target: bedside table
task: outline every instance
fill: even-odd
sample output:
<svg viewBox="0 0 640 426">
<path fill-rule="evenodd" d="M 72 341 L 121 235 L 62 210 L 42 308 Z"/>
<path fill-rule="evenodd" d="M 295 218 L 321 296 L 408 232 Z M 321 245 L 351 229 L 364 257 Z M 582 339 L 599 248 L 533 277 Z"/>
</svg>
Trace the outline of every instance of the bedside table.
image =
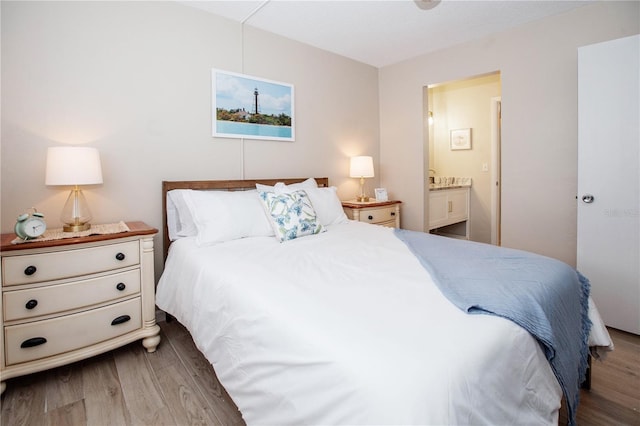
<svg viewBox="0 0 640 426">
<path fill-rule="evenodd" d="M 128 232 L 16 244 L 11 244 L 15 234 L 2 234 L 0 251 L 1 261 L 0 281 L 2 294 L 0 324 L 0 370 L 2 377 L 0 393 L 5 390 L 7 379 L 67 364 L 111 350 L 139 339 L 148 352 L 154 352 L 160 341 L 159 327 L 155 322 L 155 290 L 153 237 L 159 231 L 141 222 L 127 222 Z"/>
<path fill-rule="evenodd" d="M 342 205 L 346 215 L 350 219 L 389 227 L 400 228 L 400 201 L 391 201 L 379 202 L 375 201 L 365 202 L 352 201 L 343 201 Z"/>
</svg>

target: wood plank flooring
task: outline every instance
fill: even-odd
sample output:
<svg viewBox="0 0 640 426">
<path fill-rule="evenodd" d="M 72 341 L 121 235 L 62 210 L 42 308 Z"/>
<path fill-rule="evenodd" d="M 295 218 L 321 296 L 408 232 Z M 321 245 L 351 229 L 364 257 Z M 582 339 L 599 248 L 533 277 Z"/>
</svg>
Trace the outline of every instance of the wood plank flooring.
<svg viewBox="0 0 640 426">
<path fill-rule="evenodd" d="M 592 362 L 591 390 L 581 390 L 580 403 L 577 414 L 577 425 L 600 426 L 625 425 L 640 426 L 640 336 L 613 329 L 608 329 L 615 346 L 614 351 L 609 353 L 603 362 L 597 361 Z M 560 412 L 560 424 L 566 424 L 566 412 L 564 406 Z"/>
<path fill-rule="evenodd" d="M 243 425 L 244 421 L 234 404 L 219 383 L 211 366 L 197 349 L 187 331 L 176 321 L 168 323 L 160 322 L 162 341 L 155 353 L 147 353 L 140 342 L 135 342 L 105 354 L 47 371 L 8 380 L 6 389 L 2 397 L 1 425 L 65 426 L 86 425 Z"/>
<path fill-rule="evenodd" d="M 1 425 L 65 426 L 88 425 L 244 425 L 243 421 L 236 407 L 215 377 L 213 369 L 195 346 L 188 332 L 176 321 L 168 323 L 159 322 L 162 332 L 162 342 L 155 353 L 149 355 L 138 341 L 116 350 L 93 358 L 47 371 L 7 380 L 7 388 L 2 397 Z M 640 425 L 640 337 L 615 330 L 610 330 L 616 349 L 604 362 L 593 362 L 592 387 L 590 391 L 582 391 L 578 417 L 578 426 Z M 559 424 L 567 424 L 563 407 Z"/>
</svg>

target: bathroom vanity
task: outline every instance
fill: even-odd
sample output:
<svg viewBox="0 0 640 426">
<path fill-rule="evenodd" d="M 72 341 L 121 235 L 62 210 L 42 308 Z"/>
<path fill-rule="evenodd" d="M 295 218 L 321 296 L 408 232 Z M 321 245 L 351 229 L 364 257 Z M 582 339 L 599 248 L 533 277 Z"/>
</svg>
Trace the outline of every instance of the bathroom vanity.
<svg viewBox="0 0 640 426">
<path fill-rule="evenodd" d="M 469 240 L 469 202 L 471 182 L 471 178 L 444 178 L 438 182 L 436 177 L 436 183 L 429 184 L 429 232 L 446 236 L 465 239 Z"/>
</svg>

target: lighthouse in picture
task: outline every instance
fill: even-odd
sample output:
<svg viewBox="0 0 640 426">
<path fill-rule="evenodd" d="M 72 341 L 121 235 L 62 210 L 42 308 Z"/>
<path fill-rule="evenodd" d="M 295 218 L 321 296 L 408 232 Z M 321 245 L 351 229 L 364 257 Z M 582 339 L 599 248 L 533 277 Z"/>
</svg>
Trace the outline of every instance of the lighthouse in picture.
<svg viewBox="0 0 640 426">
<path fill-rule="evenodd" d="M 259 114 L 258 101 L 258 97 L 259 93 L 257 87 L 254 90 L 254 114 Z"/>
</svg>

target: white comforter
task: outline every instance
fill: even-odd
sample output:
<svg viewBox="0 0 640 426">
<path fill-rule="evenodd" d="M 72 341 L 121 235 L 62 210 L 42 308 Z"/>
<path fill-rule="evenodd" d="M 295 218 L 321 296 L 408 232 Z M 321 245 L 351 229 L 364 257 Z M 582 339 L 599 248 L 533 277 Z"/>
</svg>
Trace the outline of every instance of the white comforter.
<svg viewBox="0 0 640 426">
<path fill-rule="evenodd" d="M 561 397 L 561 390 L 538 344 L 525 330 L 505 319 L 482 315 L 468 315 L 455 308 L 439 291 L 428 274 L 391 229 L 355 222 L 333 226 L 325 233 L 280 243 L 273 236 L 243 239 L 197 248 L 193 237 L 174 241 L 157 290 L 157 306 L 176 317 L 191 333 L 199 349 L 204 353 L 248 424 L 556 424 Z"/>
</svg>

